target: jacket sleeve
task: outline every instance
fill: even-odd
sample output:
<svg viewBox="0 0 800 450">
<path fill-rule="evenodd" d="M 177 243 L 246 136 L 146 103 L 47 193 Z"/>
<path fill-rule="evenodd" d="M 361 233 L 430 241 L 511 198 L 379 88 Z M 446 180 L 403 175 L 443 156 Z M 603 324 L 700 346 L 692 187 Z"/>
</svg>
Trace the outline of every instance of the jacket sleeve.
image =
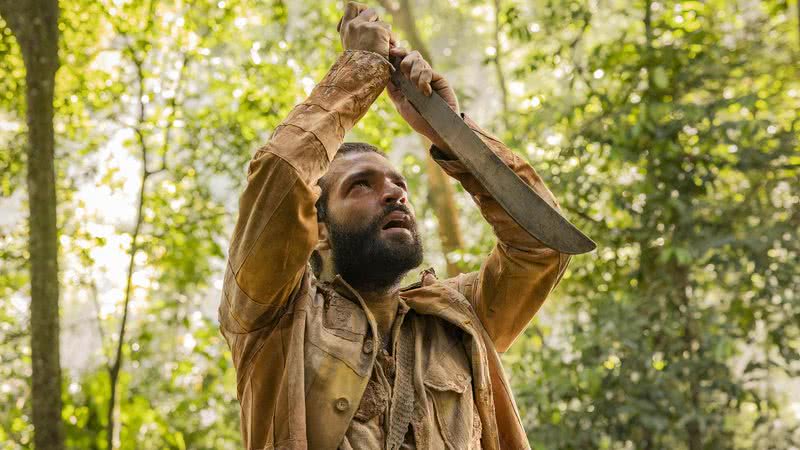
<svg viewBox="0 0 800 450">
<path fill-rule="evenodd" d="M 254 331 L 270 324 L 285 310 L 301 280 L 318 236 L 315 203 L 319 195 L 317 181 L 325 172 L 348 131 L 365 113 L 387 84 L 390 74 L 390 63 L 379 54 L 363 51 L 347 51 L 340 56 L 324 78 L 305 101 L 294 108 L 287 117 L 274 131 L 269 141 L 255 153 L 249 164 L 246 187 L 240 197 L 238 218 L 230 245 L 219 313 L 222 332 L 238 334 Z"/>
<path fill-rule="evenodd" d="M 478 206 L 483 216 L 491 225 L 498 241 L 478 272 L 461 275 L 449 281 L 468 298 L 499 352 L 506 351 L 531 320 L 562 276 L 570 257 L 547 247 L 524 231 L 504 210 L 460 161 L 440 158 L 444 154 L 433 146 L 431 152 L 434 159 L 447 174 L 459 181 Z M 465 123 L 518 175 L 552 206 L 558 208 L 557 202 L 534 169 L 496 138 L 482 130 L 468 117 L 464 116 Z"/>
</svg>

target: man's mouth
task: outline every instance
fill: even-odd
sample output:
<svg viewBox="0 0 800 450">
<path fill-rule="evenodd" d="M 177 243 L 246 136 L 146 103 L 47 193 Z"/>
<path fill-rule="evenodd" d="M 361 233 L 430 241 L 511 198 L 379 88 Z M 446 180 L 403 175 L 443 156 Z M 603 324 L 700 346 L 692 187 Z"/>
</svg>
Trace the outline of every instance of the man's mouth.
<svg viewBox="0 0 800 450">
<path fill-rule="evenodd" d="M 394 211 L 388 215 L 384 224 L 381 230 L 400 229 L 411 230 L 411 219 L 409 215 L 405 213 L 398 211 Z"/>
</svg>

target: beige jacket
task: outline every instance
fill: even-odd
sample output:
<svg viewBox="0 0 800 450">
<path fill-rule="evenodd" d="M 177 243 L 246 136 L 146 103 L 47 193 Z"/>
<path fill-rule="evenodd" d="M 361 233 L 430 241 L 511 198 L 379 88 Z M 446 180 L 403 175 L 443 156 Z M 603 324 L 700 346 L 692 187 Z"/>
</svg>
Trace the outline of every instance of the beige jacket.
<svg viewBox="0 0 800 450">
<path fill-rule="evenodd" d="M 219 315 L 221 330 L 231 349 L 237 374 L 237 388 L 241 409 L 241 429 L 246 449 L 336 449 L 349 426 L 370 377 L 376 352 L 371 350 L 378 330 L 362 299 L 339 276 L 331 285 L 317 282 L 307 264 L 317 239 L 316 203 L 319 193 L 316 183 L 325 172 L 347 132 L 360 119 L 388 83 L 391 65 L 381 56 L 370 52 L 348 51 L 341 55 L 307 100 L 296 107 L 252 159 L 229 254 Z M 479 271 L 440 281 L 429 271 L 424 271 L 420 281 L 402 291 L 401 297 L 414 312 L 444 320 L 463 332 L 463 341 L 472 365 L 468 374 L 450 373 L 457 384 L 468 381 L 482 425 L 481 446 L 486 449 L 513 449 L 530 448 L 508 383 L 504 376 L 499 353 L 505 351 L 520 334 L 562 276 L 569 257 L 545 247 L 521 229 L 458 161 L 436 160 L 445 172 L 462 183 L 493 228 L 499 241 Z M 532 167 L 467 118 L 468 125 L 524 180 L 555 207 L 556 202 Z M 457 366 L 445 354 L 427 369 L 426 376 L 448 376 L 448 368 Z M 458 408 L 457 402 L 449 402 L 445 408 Z"/>
</svg>

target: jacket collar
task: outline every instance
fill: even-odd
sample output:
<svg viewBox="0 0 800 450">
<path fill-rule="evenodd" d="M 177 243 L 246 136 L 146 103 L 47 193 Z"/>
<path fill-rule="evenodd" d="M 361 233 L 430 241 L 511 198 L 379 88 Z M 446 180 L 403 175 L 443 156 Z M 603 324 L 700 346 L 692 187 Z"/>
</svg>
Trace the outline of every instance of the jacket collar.
<svg viewBox="0 0 800 450">
<path fill-rule="evenodd" d="M 344 280 L 338 273 L 328 285 L 340 295 L 356 303 L 360 303 L 361 297 L 357 290 Z M 399 291 L 402 297 L 404 292 L 412 290 L 421 287 L 430 285 L 434 283 L 438 280 L 435 271 L 432 267 L 428 267 L 419 273 L 419 280 L 403 287 L 401 287 Z"/>
</svg>

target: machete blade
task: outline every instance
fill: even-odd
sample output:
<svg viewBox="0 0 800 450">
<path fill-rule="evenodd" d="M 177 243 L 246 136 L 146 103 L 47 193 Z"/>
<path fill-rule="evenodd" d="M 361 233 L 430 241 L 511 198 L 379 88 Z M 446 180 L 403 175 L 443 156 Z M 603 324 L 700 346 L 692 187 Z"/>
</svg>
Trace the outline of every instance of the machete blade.
<svg viewBox="0 0 800 450">
<path fill-rule="evenodd" d="M 466 124 L 459 115 L 455 113 L 436 92 L 429 97 L 424 96 L 399 70 L 393 70 L 392 82 L 399 87 L 411 104 L 434 129 L 461 161 L 513 219 L 532 236 L 551 248 L 566 254 L 578 254 L 590 252 L 596 248 L 596 244 L 579 230 L 543 199 L 501 160 Z M 399 67 L 396 57 L 393 61 L 395 67 Z"/>
</svg>

